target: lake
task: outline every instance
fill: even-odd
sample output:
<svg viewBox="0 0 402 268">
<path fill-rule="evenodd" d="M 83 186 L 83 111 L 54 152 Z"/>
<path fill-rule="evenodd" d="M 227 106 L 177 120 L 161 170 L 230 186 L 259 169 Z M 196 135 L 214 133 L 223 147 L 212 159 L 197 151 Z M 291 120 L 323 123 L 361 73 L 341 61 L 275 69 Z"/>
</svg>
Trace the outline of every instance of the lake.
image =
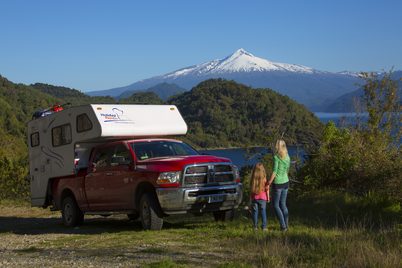
<svg viewBox="0 0 402 268">
<path fill-rule="evenodd" d="M 359 113 L 361 114 L 355 113 L 331 113 L 319 112 L 315 112 L 314 115 L 319 118 L 321 122 L 325 124 L 329 122 L 329 121 L 333 121 L 337 126 L 342 125 L 355 125 L 358 119 L 357 119 L 358 117 L 361 121 L 366 122 L 368 118 L 368 114 L 366 113 Z"/>
<path fill-rule="evenodd" d="M 266 147 L 251 147 L 249 148 L 235 148 L 219 149 L 199 150 L 200 153 L 228 158 L 238 167 L 241 169 L 242 167 L 250 165 L 254 165 L 262 159 L 264 155 L 272 151 Z M 288 146 L 288 151 L 291 158 L 293 159 L 297 157 L 302 158 L 304 154 L 303 149 L 299 146 Z"/>
<path fill-rule="evenodd" d="M 254 165 L 261 160 L 263 156 L 271 151 L 268 147 L 252 147 L 250 148 L 227 148 L 221 149 L 199 150 L 200 153 L 205 154 L 213 155 L 223 157 L 231 159 L 234 164 L 240 168 L 249 165 Z M 318 112 L 314 114 L 324 123 L 326 123 L 329 121 L 334 121 L 336 125 L 356 122 L 356 113 L 324 113 Z M 303 159 L 304 153 L 304 149 L 298 146 L 289 146 L 288 148 L 289 154 L 292 159 L 296 158 Z M 363 114 L 362 116 L 364 119 L 364 115 L 367 119 L 367 114 Z"/>
<path fill-rule="evenodd" d="M 264 155 L 270 152 L 270 149 L 266 147 L 254 147 L 250 148 L 233 148 L 221 149 L 199 150 L 200 153 L 224 157 L 231 159 L 234 164 L 240 168 L 249 165 L 254 165 L 261 160 Z M 359 114 L 355 113 L 332 113 L 316 112 L 315 115 L 325 124 L 330 121 L 332 121 L 338 126 L 346 126 L 355 125 L 357 122 L 356 116 L 359 115 L 362 122 L 367 121 L 368 115 L 367 113 L 363 113 Z M 288 148 L 289 154 L 292 159 L 298 158 L 302 160 L 304 156 L 304 151 L 302 147 L 296 146 L 289 146 Z M 398 143 L 402 144 L 402 140 Z"/>
</svg>

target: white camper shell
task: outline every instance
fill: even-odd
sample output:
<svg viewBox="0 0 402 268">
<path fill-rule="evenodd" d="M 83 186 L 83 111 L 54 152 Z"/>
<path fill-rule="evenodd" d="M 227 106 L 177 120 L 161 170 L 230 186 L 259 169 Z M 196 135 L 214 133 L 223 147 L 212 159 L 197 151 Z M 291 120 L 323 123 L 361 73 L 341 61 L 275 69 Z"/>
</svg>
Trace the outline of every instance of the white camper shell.
<svg viewBox="0 0 402 268">
<path fill-rule="evenodd" d="M 79 168 L 87 167 L 92 147 L 108 140 L 129 139 L 140 137 L 156 137 L 174 135 L 185 135 L 187 131 L 187 126 L 176 106 L 172 105 L 135 105 L 93 104 L 74 107 L 33 120 L 28 123 L 28 135 L 31 193 L 31 202 L 33 206 L 45 206 L 49 179 L 74 175 Z M 78 166 L 75 165 L 78 158 Z"/>
</svg>

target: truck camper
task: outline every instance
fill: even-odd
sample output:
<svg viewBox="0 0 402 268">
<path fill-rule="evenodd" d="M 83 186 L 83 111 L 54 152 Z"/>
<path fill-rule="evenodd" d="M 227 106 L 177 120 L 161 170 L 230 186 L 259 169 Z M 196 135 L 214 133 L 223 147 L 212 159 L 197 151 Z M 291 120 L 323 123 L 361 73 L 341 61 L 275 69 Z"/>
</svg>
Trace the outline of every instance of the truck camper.
<svg viewBox="0 0 402 268">
<path fill-rule="evenodd" d="M 229 159 L 212 156 L 201 155 L 190 146 L 181 141 L 168 138 L 170 136 L 186 135 L 187 126 L 176 106 L 170 105 L 127 105 L 93 104 L 62 109 L 36 117 L 28 123 L 28 133 L 31 197 L 32 205 L 61 211 L 63 223 L 67 226 L 76 226 L 83 222 L 85 214 L 94 214 L 107 215 L 113 213 L 126 213 L 130 219 L 140 218 L 145 229 L 162 229 L 163 218 L 171 214 L 186 213 L 201 213 L 212 212 L 217 220 L 224 220 L 232 217 L 234 209 L 240 204 L 242 196 L 242 186 L 237 168 Z"/>
</svg>

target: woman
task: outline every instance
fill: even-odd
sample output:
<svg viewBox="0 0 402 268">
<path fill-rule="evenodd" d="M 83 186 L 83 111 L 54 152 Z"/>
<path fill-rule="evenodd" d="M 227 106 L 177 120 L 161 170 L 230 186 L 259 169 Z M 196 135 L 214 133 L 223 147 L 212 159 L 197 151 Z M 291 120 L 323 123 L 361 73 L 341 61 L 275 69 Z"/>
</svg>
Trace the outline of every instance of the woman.
<svg viewBox="0 0 402 268">
<path fill-rule="evenodd" d="M 286 202 L 289 185 L 288 173 L 290 165 L 290 160 L 287 149 L 286 144 L 284 140 L 277 140 L 275 148 L 274 163 L 273 171 L 268 184 L 272 185 L 273 195 L 273 203 L 276 215 L 280 223 L 280 227 L 282 231 L 287 231 L 288 227 L 288 210 L 286 204 Z"/>
</svg>

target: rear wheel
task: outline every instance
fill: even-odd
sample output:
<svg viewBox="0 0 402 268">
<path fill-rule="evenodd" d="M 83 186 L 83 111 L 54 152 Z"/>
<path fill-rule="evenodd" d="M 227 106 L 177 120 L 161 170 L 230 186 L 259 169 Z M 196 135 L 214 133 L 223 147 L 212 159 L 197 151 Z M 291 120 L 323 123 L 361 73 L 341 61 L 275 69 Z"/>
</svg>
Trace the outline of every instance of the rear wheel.
<svg viewBox="0 0 402 268">
<path fill-rule="evenodd" d="M 68 196 L 63 199 L 62 204 L 62 220 L 64 225 L 68 227 L 74 227 L 82 224 L 84 219 L 84 215 L 80 209 L 79 208 L 74 198 L 70 196 Z"/>
<path fill-rule="evenodd" d="M 213 214 L 215 221 L 232 221 L 234 218 L 234 209 L 229 209 L 231 210 L 217 211 L 213 212 Z"/>
<path fill-rule="evenodd" d="M 161 230 L 162 226 L 163 226 L 163 218 L 159 217 L 157 212 L 159 211 L 159 207 L 155 198 L 151 193 L 145 193 L 141 196 L 140 203 L 140 214 L 142 225 L 145 230 Z"/>
</svg>

